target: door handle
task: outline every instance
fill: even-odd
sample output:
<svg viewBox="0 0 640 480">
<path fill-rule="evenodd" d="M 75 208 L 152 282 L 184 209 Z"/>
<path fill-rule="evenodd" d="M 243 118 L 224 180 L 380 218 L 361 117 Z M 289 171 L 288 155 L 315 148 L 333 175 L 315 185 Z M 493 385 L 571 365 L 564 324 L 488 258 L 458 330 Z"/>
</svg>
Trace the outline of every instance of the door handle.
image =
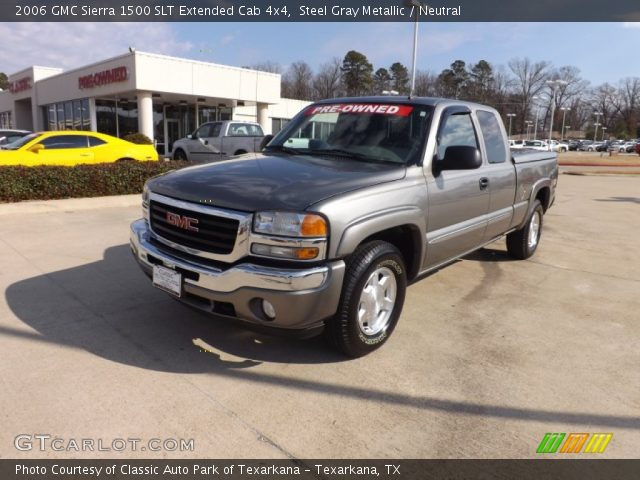
<svg viewBox="0 0 640 480">
<path fill-rule="evenodd" d="M 486 177 L 482 177 L 479 181 L 479 186 L 480 190 L 484 190 L 488 188 L 489 184 L 489 179 Z"/>
</svg>

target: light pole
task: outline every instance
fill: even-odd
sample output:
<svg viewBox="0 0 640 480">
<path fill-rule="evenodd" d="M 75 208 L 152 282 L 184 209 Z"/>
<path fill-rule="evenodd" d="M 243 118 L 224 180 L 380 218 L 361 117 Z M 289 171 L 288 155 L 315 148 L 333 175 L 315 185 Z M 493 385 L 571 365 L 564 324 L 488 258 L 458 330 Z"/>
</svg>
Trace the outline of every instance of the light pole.
<svg viewBox="0 0 640 480">
<path fill-rule="evenodd" d="M 598 123 L 599 116 L 600 116 L 603 114 L 599 112 L 595 112 L 594 114 L 596 118 L 594 125 L 595 128 L 594 133 L 594 142 L 596 141 L 597 135 L 598 125 L 599 127 L 600 123 Z"/>
<path fill-rule="evenodd" d="M 554 118 L 555 110 L 555 106 L 556 92 L 558 88 L 562 86 L 567 85 L 567 82 L 562 80 L 549 80 L 545 83 L 550 86 L 552 90 L 551 101 L 551 115 L 549 133 L 549 145 L 551 145 Z"/>
<path fill-rule="evenodd" d="M 534 101 L 540 99 L 541 97 L 537 95 L 536 95 L 532 97 L 532 100 L 534 100 L 533 104 L 536 110 L 536 118 L 534 128 L 534 140 L 537 140 L 537 131 L 539 120 L 539 116 L 540 108 L 538 104 Z"/>
<path fill-rule="evenodd" d="M 505 115 L 509 118 L 509 134 L 508 132 L 509 139 L 511 139 L 512 125 L 512 119 L 517 115 L 514 113 L 509 113 Z"/>
<path fill-rule="evenodd" d="M 572 127 L 569 125 L 567 125 L 563 127 L 563 138 L 564 136 L 565 134 L 566 136 L 566 130 L 568 130 Z"/>
<path fill-rule="evenodd" d="M 532 122 L 528 120 L 524 123 L 526 123 L 526 137 L 528 141 L 530 138 L 529 134 L 530 130 L 531 125 L 532 127 Z"/>
<path fill-rule="evenodd" d="M 602 129 L 602 141 L 604 141 L 605 135 L 605 133 L 607 129 L 608 128 L 603 126 Z"/>
<path fill-rule="evenodd" d="M 565 139 L 564 138 L 565 126 L 565 121 L 566 113 L 567 111 L 571 111 L 571 108 L 567 107 L 562 107 L 561 109 L 563 112 L 563 119 L 561 135 L 561 140 Z"/>
<path fill-rule="evenodd" d="M 416 71 L 417 59 L 418 37 L 418 31 L 420 11 L 422 4 L 417 0 L 409 0 L 408 4 L 416 9 L 415 16 L 414 28 L 413 45 L 413 53 L 412 72 L 410 88 L 409 97 L 411 98 L 413 95 L 415 87 Z"/>
</svg>

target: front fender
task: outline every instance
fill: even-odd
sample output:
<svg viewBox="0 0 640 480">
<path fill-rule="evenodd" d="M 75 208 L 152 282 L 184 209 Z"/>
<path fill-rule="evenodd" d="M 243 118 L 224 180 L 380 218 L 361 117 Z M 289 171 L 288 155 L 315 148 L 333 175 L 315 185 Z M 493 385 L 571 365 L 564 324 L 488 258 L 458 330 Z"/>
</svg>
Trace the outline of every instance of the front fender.
<svg viewBox="0 0 640 480">
<path fill-rule="evenodd" d="M 397 227 L 410 227 L 417 239 L 416 248 L 420 249 L 416 256 L 421 262 L 424 254 L 424 246 L 425 242 L 421 240 L 426 238 L 426 229 L 425 216 L 420 208 L 413 206 L 401 206 L 378 211 L 358 219 L 346 226 L 337 244 L 335 255 L 338 258 L 346 256 L 354 252 L 357 247 L 366 239 L 381 232 Z"/>
</svg>

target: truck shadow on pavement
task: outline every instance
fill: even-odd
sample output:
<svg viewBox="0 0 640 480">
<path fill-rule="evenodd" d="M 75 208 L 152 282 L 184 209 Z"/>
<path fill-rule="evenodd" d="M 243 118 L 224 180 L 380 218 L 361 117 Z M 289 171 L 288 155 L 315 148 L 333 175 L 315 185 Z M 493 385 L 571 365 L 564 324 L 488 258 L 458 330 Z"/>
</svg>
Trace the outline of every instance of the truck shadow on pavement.
<svg viewBox="0 0 640 480">
<path fill-rule="evenodd" d="M 24 340 L 83 350 L 110 361 L 143 369 L 173 373 L 207 373 L 257 384 L 276 386 L 288 392 L 310 391 L 390 405 L 471 416 L 489 417 L 556 424 L 569 424 L 640 430 L 640 417 L 523 408 L 443 399 L 374 388 L 367 385 L 349 385 L 267 372 L 253 368 L 264 362 L 311 364 L 340 362 L 346 359 L 327 348 L 321 338 L 302 341 L 257 334 L 189 309 L 152 287 L 133 259 L 128 245 L 120 245 L 106 250 L 102 261 L 50 273 L 17 282 L 9 286 L 5 292 L 7 304 L 16 316 L 35 331 L 0 325 L 0 335 Z"/>
<path fill-rule="evenodd" d="M 86 350 L 109 360 L 142 368 L 164 371 L 196 373 L 230 368 L 237 369 L 248 368 L 265 362 L 313 364 L 344 361 L 344 357 L 326 347 L 322 338 L 301 340 L 265 335 L 245 330 L 227 319 L 208 315 L 188 308 L 152 286 L 149 280 L 138 267 L 128 244 L 109 248 L 104 252 L 104 260 L 27 279 L 10 285 L 5 292 L 7 304 L 18 318 L 39 333 L 35 334 L 0 327 L 0 334 L 20 336 Z"/>
</svg>

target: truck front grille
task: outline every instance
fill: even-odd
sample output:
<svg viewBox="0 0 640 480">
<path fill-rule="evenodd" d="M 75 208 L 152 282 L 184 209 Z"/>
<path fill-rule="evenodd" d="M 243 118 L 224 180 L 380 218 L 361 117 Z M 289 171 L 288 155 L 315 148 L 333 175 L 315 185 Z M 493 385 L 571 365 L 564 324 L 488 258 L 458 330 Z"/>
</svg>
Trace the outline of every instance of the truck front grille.
<svg viewBox="0 0 640 480">
<path fill-rule="evenodd" d="M 239 220 L 218 216 L 205 214 L 168 205 L 151 200 L 149 213 L 151 230 L 157 235 L 179 245 L 207 252 L 218 254 L 228 254 L 232 252 L 235 244 L 239 226 Z M 175 218 L 179 216 L 181 220 L 189 219 L 190 228 L 185 228 L 186 224 L 182 222 L 170 222 L 169 217 Z"/>
</svg>

